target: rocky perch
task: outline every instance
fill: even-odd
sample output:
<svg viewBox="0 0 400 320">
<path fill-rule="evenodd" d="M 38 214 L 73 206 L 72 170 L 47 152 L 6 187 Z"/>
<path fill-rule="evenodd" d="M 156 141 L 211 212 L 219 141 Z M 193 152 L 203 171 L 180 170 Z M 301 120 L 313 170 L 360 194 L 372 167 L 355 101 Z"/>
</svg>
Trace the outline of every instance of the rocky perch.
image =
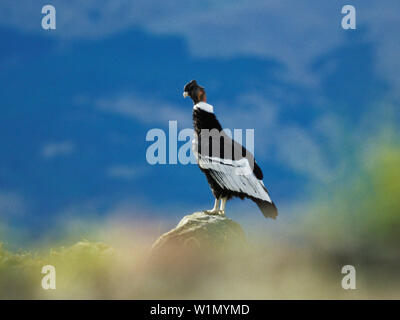
<svg viewBox="0 0 400 320">
<path fill-rule="evenodd" d="M 234 250 L 246 248 L 247 246 L 245 235 L 240 225 L 227 217 L 218 215 L 210 215 L 203 212 L 197 212 L 183 217 L 176 227 L 168 232 L 160 236 L 157 241 L 153 244 L 151 252 L 152 257 L 159 258 L 165 262 L 166 259 L 170 261 L 179 260 L 194 257 L 199 258 L 204 253 L 209 257 Z"/>
</svg>

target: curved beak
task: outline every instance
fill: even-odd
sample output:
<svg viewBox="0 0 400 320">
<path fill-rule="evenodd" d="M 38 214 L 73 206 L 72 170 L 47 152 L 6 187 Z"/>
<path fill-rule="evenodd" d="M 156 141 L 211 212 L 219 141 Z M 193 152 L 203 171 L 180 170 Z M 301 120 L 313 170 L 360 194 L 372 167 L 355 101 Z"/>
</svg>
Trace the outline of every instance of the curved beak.
<svg viewBox="0 0 400 320">
<path fill-rule="evenodd" d="M 184 99 L 185 98 L 189 96 L 188 92 L 184 91 L 183 94 Z"/>
</svg>

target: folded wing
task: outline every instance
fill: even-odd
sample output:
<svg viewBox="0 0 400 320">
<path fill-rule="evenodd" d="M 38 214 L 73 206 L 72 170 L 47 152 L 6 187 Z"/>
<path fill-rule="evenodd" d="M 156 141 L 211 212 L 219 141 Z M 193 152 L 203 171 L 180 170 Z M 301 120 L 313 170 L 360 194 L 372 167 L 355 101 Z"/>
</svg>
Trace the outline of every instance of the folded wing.
<svg viewBox="0 0 400 320">
<path fill-rule="evenodd" d="M 213 178 L 221 188 L 236 192 L 241 193 L 253 198 L 265 201 L 272 202 L 262 181 L 255 176 L 247 158 L 243 158 L 239 160 L 224 159 L 206 156 L 198 155 L 198 160 L 199 166 L 203 169 L 207 169 Z"/>
</svg>

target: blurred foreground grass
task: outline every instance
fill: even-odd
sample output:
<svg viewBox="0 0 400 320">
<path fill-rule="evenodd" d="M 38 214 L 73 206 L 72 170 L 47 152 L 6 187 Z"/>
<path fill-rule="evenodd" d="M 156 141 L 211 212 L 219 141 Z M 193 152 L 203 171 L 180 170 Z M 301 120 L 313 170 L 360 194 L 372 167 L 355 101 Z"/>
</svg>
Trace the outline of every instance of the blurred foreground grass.
<svg viewBox="0 0 400 320">
<path fill-rule="evenodd" d="M 288 218 L 282 212 L 276 223 L 263 233 L 246 229 L 251 247 L 245 251 L 233 250 L 203 264 L 195 266 L 193 261 L 187 261 L 174 265 L 162 265 L 155 269 L 148 259 L 148 254 L 151 244 L 161 232 L 143 225 L 135 226 L 116 222 L 101 227 L 95 236 L 108 244 L 83 240 L 69 246 L 52 249 L 45 246 L 34 252 L 11 253 L 0 245 L 0 298 L 45 299 L 149 299 L 153 298 L 166 299 L 276 299 L 280 298 L 299 299 L 317 298 L 357 299 L 400 298 L 400 149 L 397 145 L 380 147 L 350 176 L 320 190 L 312 202 Z M 341 285 L 341 268 L 347 264 L 354 265 L 357 271 L 357 290 L 342 290 Z M 57 274 L 57 289 L 45 291 L 41 286 L 41 268 L 48 264 L 55 266 Z"/>
</svg>

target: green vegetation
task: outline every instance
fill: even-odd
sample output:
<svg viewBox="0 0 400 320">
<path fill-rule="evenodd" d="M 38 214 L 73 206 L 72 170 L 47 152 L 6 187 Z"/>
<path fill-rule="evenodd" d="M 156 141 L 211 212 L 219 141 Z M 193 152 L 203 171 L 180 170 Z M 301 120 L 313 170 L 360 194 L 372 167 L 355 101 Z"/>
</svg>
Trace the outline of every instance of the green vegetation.
<svg viewBox="0 0 400 320">
<path fill-rule="evenodd" d="M 400 279 L 398 271 L 400 266 L 400 147 L 392 144 L 386 144 L 374 149 L 352 173 L 316 193 L 315 199 L 304 209 L 296 208 L 289 219 L 283 215 L 273 224 L 266 224 L 269 230 L 261 232 L 247 232 L 251 249 L 219 257 L 219 261 L 209 261 L 203 266 L 180 263 L 179 268 L 166 264 L 156 271 L 148 261 L 147 253 L 152 243 L 160 234 L 160 230 L 147 230 L 143 223 L 135 228 L 133 224 L 109 220 L 104 226 L 90 227 L 94 239 L 102 239 L 113 246 L 97 242 L 81 241 L 69 247 L 42 248 L 36 252 L 25 252 L 11 253 L 0 245 L 0 298 L 45 299 L 99 299 L 103 298 L 122 299 L 141 299 L 152 298 L 173 299 L 208 298 L 212 299 L 231 298 L 400 298 Z M 341 288 L 341 267 L 347 264 L 355 265 L 357 272 L 357 290 L 347 292 Z M 57 289 L 45 291 L 41 288 L 42 267 L 48 264 L 55 266 L 57 274 Z"/>
</svg>

